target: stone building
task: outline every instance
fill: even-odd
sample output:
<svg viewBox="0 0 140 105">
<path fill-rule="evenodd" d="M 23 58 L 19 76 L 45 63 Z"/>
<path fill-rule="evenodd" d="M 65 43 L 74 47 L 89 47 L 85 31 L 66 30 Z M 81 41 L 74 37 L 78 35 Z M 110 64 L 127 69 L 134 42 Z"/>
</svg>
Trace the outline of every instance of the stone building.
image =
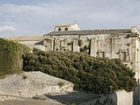
<svg viewBox="0 0 140 105">
<path fill-rule="evenodd" d="M 79 26 L 77 25 L 79 24 L 66 24 L 64 25 L 59 25 L 55 26 L 54 31 L 67 31 L 80 30 Z"/>
<path fill-rule="evenodd" d="M 133 27 L 129 29 L 116 29 L 96 30 L 80 30 L 79 26 L 76 24 L 72 25 L 61 25 L 55 26 L 54 31 L 49 33 L 45 35 L 40 39 L 38 38 L 40 40 L 34 40 L 27 38 L 25 38 L 29 40 L 16 40 L 19 42 L 33 47 L 34 45 L 40 46 L 41 49 L 47 51 L 67 51 L 80 52 L 84 52 L 92 56 L 97 57 L 109 58 L 111 59 L 116 58 L 121 59 L 121 61 L 136 72 L 140 71 L 140 33 L 136 27 Z"/>
<path fill-rule="evenodd" d="M 119 29 L 93 30 L 80 30 L 80 28 L 71 29 L 67 24 L 66 28 L 63 24 L 62 26 L 57 27 L 56 26 L 54 31 L 49 33 L 44 36 L 44 41 L 43 45 L 46 46 L 46 51 L 64 51 L 83 52 L 87 53 L 90 55 L 96 57 L 110 58 L 111 59 L 116 58 L 121 59 L 122 62 L 127 65 L 131 68 L 136 72 L 140 71 L 140 34 L 137 28 L 135 27 L 130 28 L 132 29 Z M 67 27 L 67 30 L 63 30 L 66 29 Z"/>
</svg>

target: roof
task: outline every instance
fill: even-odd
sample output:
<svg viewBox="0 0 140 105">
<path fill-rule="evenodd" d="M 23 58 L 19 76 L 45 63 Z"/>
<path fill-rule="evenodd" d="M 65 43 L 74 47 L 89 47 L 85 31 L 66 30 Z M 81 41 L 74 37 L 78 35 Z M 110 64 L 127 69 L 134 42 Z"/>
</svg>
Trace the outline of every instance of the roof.
<svg viewBox="0 0 140 105">
<path fill-rule="evenodd" d="M 55 26 L 56 27 L 67 27 L 73 25 L 71 24 L 63 24 Z"/>
<path fill-rule="evenodd" d="M 43 38 L 43 34 L 42 36 L 19 36 L 11 38 L 7 38 L 10 40 L 19 41 L 42 41 L 44 37 Z"/>
<path fill-rule="evenodd" d="M 100 34 L 108 34 L 121 33 L 131 33 L 131 29 L 110 29 L 108 30 L 83 30 L 69 31 L 54 31 L 47 34 L 45 35 L 55 35 L 53 36 L 62 35 L 87 35 Z"/>
</svg>

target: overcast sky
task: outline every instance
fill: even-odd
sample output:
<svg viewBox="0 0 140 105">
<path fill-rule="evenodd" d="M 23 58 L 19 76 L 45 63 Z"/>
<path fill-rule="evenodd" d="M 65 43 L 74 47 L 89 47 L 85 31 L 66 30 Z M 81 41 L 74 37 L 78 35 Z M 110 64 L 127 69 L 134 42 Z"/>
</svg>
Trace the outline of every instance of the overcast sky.
<svg viewBox="0 0 140 105">
<path fill-rule="evenodd" d="M 140 25 L 140 0 L 0 0 L 0 37 L 9 37 L 25 35 L 40 35 L 45 34 L 53 30 L 54 26 L 60 24 L 73 24 L 76 18 L 77 23 L 80 25 L 81 29 L 99 29 L 120 28 L 129 28 L 136 25 L 139 27 Z"/>
</svg>

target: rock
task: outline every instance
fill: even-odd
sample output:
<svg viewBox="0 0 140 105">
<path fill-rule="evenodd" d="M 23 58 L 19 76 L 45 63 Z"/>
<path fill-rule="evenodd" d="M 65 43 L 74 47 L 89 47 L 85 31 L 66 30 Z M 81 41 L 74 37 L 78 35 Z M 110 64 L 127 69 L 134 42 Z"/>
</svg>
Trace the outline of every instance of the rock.
<svg viewBox="0 0 140 105">
<path fill-rule="evenodd" d="M 47 97 L 43 95 L 44 96 L 35 96 L 31 98 L 33 99 L 46 100 L 47 98 Z"/>
<path fill-rule="evenodd" d="M 69 82 L 65 80 L 48 75 L 38 71 L 36 72 L 24 72 L 23 74 L 17 75 L 19 74 L 10 75 L 4 79 L 0 79 L 0 95 L 8 95 L 12 96 L 29 97 L 38 96 L 50 93 L 54 93 L 67 92 L 72 92 L 73 90 L 73 83 Z M 64 85 L 60 87 L 58 84 L 61 82 Z"/>
<path fill-rule="evenodd" d="M 20 97 L 16 97 L 12 96 L 1 95 L 0 97 L 0 101 L 13 100 L 21 100 L 21 98 Z"/>
</svg>

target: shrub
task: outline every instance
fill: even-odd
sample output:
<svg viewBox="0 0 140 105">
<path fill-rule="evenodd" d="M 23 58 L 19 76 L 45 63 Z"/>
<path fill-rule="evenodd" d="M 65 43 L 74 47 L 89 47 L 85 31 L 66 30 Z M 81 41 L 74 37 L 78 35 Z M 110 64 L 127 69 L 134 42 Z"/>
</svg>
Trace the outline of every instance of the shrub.
<svg viewBox="0 0 140 105">
<path fill-rule="evenodd" d="M 106 93 L 113 92 L 117 90 L 121 90 L 124 89 L 127 91 L 132 91 L 133 89 L 136 85 L 136 81 L 134 77 L 135 73 L 130 69 L 123 64 L 122 64 L 120 60 L 116 59 L 112 59 L 112 60 L 105 58 L 104 59 L 92 57 L 84 53 L 70 52 L 45 52 L 34 49 L 34 53 L 30 53 L 23 56 L 24 62 L 24 66 L 23 66 L 25 71 L 41 71 L 48 74 L 67 80 L 73 82 L 75 85 L 75 89 L 87 91 L 90 91 L 94 93 Z"/>
<path fill-rule="evenodd" d="M 18 73 L 21 71 L 22 67 L 22 54 L 28 51 L 29 50 L 26 46 L 16 43 L 15 42 L 3 39 L 0 38 L 0 76 L 4 76 L 5 74 Z"/>
<path fill-rule="evenodd" d="M 24 75 L 23 78 L 23 79 L 27 79 L 28 77 Z"/>
<path fill-rule="evenodd" d="M 65 84 L 63 82 L 59 82 L 58 85 L 60 87 L 61 87 Z"/>
<path fill-rule="evenodd" d="M 78 40 L 78 46 L 82 46 L 83 44 L 83 40 Z"/>
</svg>

